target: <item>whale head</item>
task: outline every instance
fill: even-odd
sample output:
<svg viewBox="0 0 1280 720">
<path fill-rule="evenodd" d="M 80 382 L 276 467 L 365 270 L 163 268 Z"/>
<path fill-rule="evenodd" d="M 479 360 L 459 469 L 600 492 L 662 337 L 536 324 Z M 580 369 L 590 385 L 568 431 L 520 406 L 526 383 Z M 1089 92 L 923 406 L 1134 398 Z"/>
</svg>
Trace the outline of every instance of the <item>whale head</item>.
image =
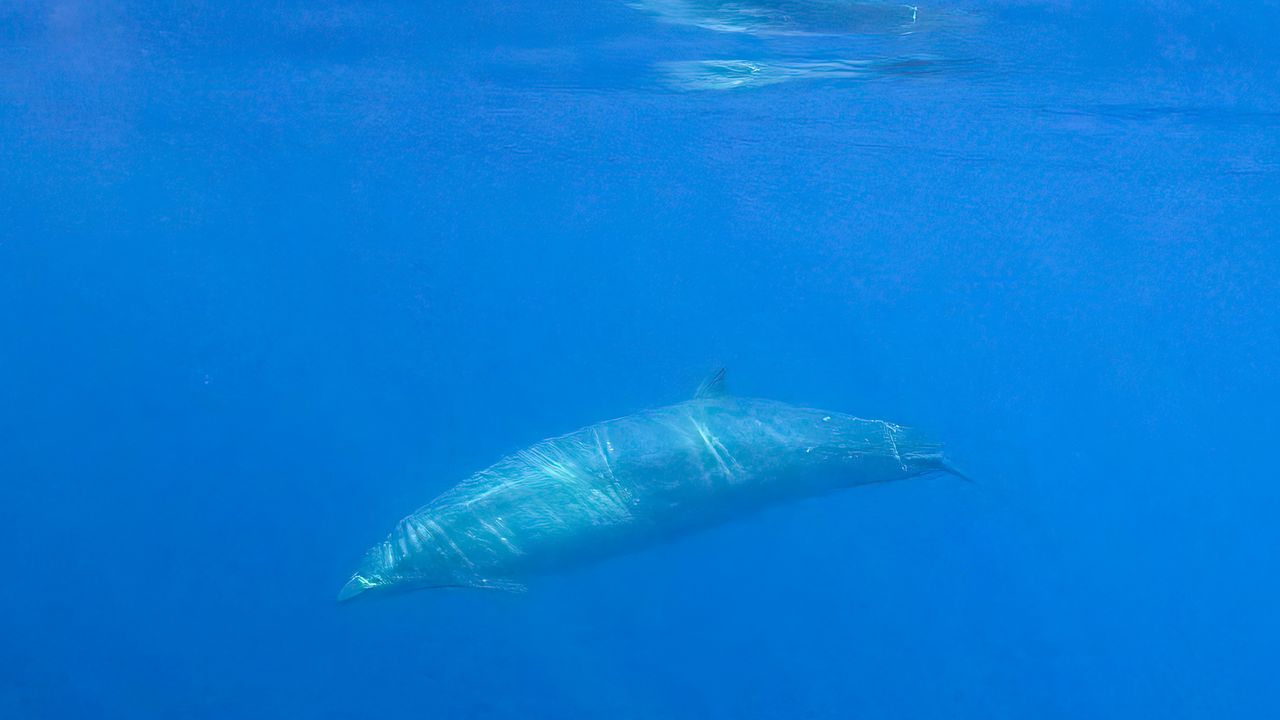
<svg viewBox="0 0 1280 720">
<path fill-rule="evenodd" d="M 467 583 L 459 581 L 457 569 L 445 562 L 435 539 L 413 515 L 401 520 L 385 540 L 376 544 L 367 551 L 360 565 L 338 592 L 338 602 L 346 602 L 356 598 L 422 589 L 456 586 Z"/>
<path fill-rule="evenodd" d="M 394 590 L 403 590 L 432 586 L 431 568 L 425 566 L 428 554 L 413 552 L 409 545 L 397 541 L 400 536 L 393 532 L 392 536 L 369 549 L 360 565 L 339 591 L 338 601 L 345 602 L 358 597 L 384 593 Z"/>
<path fill-rule="evenodd" d="M 337 601 L 342 602 L 349 601 L 379 586 L 376 582 L 367 579 L 358 573 L 356 573 L 344 584 L 338 594 Z"/>
</svg>

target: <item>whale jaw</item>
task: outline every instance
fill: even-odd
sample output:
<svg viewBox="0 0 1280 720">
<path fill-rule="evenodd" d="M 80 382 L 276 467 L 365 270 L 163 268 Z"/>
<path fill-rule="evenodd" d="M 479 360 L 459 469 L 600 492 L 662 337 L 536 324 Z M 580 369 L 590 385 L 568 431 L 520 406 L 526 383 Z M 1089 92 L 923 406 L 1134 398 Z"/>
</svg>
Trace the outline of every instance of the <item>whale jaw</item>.
<svg viewBox="0 0 1280 720">
<path fill-rule="evenodd" d="M 357 573 L 342 587 L 337 597 L 338 602 L 346 602 L 364 593 L 376 585 Z"/>
</svg>

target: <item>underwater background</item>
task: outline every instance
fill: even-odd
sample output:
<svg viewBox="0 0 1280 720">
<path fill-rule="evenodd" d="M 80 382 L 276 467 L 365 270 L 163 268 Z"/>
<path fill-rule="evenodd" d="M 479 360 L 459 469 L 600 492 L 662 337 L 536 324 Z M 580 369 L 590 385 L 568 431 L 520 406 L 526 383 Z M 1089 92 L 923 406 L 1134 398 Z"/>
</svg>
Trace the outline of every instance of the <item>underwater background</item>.
<svg viewBox="0 0 1280 720">
<path fill-rule="evenodd" d="M 0 4 L 0 533 L 6 589 L 0 595 L 0 718 L 1268 718 L 1280 716 L 1280 474 L 1277 470 L 1280 332 L 1280 3 L 940 0 L 915 7 L 836 0 L 472 0 L 468 2 L 10 2 Z M 706 373 L 725 364 L 732 391 L 911 424 L 942 440 L 976 485 L 939 475 L 787 505 L 640 552 L 533 582 L 527 594 L 429 590 L 340 606 L 334 597 L 362 555 L 399 518 L 505 453 L 592 422 L 688 398 Z"/>
</svg>

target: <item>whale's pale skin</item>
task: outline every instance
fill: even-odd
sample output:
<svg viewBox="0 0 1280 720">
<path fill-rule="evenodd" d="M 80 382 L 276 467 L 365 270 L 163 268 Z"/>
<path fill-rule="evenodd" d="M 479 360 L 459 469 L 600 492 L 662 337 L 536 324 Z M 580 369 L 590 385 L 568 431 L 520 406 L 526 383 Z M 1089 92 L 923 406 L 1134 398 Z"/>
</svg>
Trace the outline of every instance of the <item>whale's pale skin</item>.
<svg viewBox="0 0 1280 720">
<path fill-rule="evenodd" d="M 632 549 L 784 501 L 820 495 L 843 488 L 905 479 L 936 471 L 953 472 L 939 446 L 896 424 L 765 400 L 734 397 L 723 393 L 723 370 L 705 383 L 692 400 L 596 424 L 535 444 L 471 476 L 399 522 L 385 540 L 375 545 L 339 594 L 340 601 L 376 591 L 442 587 L 517 589 L 532 576 Z"/>
<path fill-rule="evenodd" d="M 892 0 L 627 0 L 632 7 L 650 13 L 667 22 L 680 25 L 690 25 L 719 32 L 748 34 L 762 36 L 795 35 L 899 34 L 910 31 L 916 23 L 918 10 L 917 6 Z"/>
</svg>

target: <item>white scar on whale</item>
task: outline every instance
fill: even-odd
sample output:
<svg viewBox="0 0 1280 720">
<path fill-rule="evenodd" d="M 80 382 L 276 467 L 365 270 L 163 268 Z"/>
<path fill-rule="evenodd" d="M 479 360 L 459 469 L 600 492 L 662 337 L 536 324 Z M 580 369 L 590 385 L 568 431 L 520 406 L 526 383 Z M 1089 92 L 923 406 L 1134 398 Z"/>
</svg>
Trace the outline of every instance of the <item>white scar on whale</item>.
<svg viewBox="0 0 1280 720">
<path fill-rule="evenodd" d="M 692 400 L 592 425 L 528 447 L 471 476 L 399 522 L 385 540 L 374 546 L 339 594 L 339 601 L 374 592 L 441 587 L 464 587 L 517 590 L 531 577 L 631 550 L 786 501 L 818 496 L 845 488 L 907 479 L 938 471 L 960 475 L 946 460 L 940 445 L 894 423 L 726 394 L 723 369 L 704 382 Z"/>
</svg>

